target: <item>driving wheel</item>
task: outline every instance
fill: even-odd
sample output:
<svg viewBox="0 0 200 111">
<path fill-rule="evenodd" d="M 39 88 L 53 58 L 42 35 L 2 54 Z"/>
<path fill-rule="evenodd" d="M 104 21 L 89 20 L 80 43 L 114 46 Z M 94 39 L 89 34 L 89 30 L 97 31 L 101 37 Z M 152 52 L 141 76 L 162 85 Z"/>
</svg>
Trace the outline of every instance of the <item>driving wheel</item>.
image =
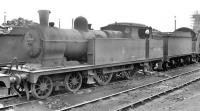
<svg viewBox="0 0 200 111">
<path fill-rule="evenodd" d="M 98 73 L 97 71 L 94 77 L 95 77 L 95 81 L 96 79 L 98 83 L 100 85 L 105 85 L 109 83 L 112 78 L 113 74 L 114 73 L 102 73 L 102 71 L 98 71 Z"/>
<path fill-rule="evenodd" d="M 53 88 L 53 83 L 51 78 L 47 76 L 42 76 L 40 77 L 39 77 L 36 83 L 32 83 L 31 86 L 31 92 L 33 96 L 40 99 L 44 99 L 48 97 L 52 92 Z"/>
<path fill-rule="evenodd" d="M 82 84 L 82 75 L 79 73 L 70 73 L 66 75 L 64 81 L 64 83 L 66 90 L 73 92 L 76 92 L 77 91 L 81 88 Z"/>
</svg>

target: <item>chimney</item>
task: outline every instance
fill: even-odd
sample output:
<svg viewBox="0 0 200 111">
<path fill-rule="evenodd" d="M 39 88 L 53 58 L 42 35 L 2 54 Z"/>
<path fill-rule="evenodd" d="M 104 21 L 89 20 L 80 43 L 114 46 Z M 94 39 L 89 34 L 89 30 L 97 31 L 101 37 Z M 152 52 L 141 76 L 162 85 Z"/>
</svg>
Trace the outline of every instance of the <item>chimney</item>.
<svg viewBox="0 0 200 111">
<path fill-rule="evenodd" d="M 48 10 L 40 10 L 38 11 L 39 15 L 40 25 L 48 27 L 49 23 L 49 17 L 50 11 Z"/>
</svg>

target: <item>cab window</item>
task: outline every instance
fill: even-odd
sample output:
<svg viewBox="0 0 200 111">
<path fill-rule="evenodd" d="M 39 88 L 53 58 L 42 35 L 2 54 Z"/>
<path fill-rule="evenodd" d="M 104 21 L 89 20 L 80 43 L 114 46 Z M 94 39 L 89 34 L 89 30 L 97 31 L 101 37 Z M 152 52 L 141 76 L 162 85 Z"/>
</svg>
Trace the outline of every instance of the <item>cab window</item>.
<svg viewBox="0 0 200 111">
<path fill-rule="evenodd" d="M 149 38 L 150 32 L 150 30 L 146 28 L 141 28 L 143 29 L 139 29 L 138 32 L 139 38 L 143 39 L 148 38 Z"/>
</svg>

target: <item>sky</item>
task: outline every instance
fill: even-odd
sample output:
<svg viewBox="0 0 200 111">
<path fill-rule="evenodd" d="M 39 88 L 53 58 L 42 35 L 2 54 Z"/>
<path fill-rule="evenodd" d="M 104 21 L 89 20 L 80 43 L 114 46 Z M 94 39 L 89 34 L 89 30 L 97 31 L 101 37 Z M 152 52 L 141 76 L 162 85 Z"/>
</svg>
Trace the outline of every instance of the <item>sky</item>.
<svg viewBox="0 0 200 111">
<path fill-rule="evenodd" d="M 72 20 L 79 16 L 83 16 L 87 18 L 88 22 L 92 24 L 92 28 L 98 30 L 100 27 L 105 26 L 111 23 L 118 22 L 128 22 L 146 24 L 144 25 L 150 26 L 161 31 L 167 32 L 174 31 L 174 16 L 176 16 L 176 23 L 177 28 L 182 27 L 187 27 L 192 28 L 192 20 L 191 18 L 195 11 L 200 10 L 200 0 L 1 0 L 0 17 L 0 23 L 3 23 L 4 12 L 6 12 L 7 20 L 11 20 L 15 18 L 22 17 L 26 19 L 32 20 L 36 22 L 39 22 L 38 14 L 37 11 L 43 9 L 52 11 L 51 12 L 49 21 L 54 22 L 57 27 L 60 19 L 61 24 L 61 28 L 66 28 L 68 29 L 72 27 Z"/>
</svg>

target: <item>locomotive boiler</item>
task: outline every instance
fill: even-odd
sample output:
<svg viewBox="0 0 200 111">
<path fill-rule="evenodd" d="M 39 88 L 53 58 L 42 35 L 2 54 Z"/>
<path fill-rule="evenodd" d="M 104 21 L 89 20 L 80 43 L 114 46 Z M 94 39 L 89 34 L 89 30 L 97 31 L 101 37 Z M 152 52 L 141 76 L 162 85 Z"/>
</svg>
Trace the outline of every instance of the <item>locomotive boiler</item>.
<svg viewBox="0 0 200 111">
<path fill-rule="evenodd" d="M 24 40 L 26 51 L 30 58 L 29 60 L 32 60 L 31 63 L 35 62 L 42 65 L 43 67 L 56 66 L 62 66 L 66 64 L 66 61 L 75 61 L 82 62 L 80 63 L 86 62 L 87 52 L 87 39 L 91 39 L 96 37 L 95 34 L 97 33 L 99 34 L 98 37 L 105 37 L 107 36 L 103 33 L 99 33 L 96 30 L 96 33 L 88 31 L 87 24 L 88 26 L 87 21 L 86 19 L 82 17 L 78 17 L 75 21 L 75 29 L 77 30 L 69 29 L 60 29 L 52 27 L 48 27 L 48 16 L 50 12 L 45 10 L 41 10 L 39 11 L 40 17 L 40 25 L 33 26 L 25 35 L 25 42 Z"/>
<path fill-rule="evenodd" d="M 23 27 L 17 31 L 15 29 L 9 34 L 0 36 L 1 41 L 0 48 L 0 62 L 2 64 L 0 75 L 0 83 L 3 85 L 0 88 L 0 92 L 11 92 L 13 89 L 19 96 L 26 94 L 28 99 L 30 91 L 34 97 L 43 99 L 49 96 L 52 92 L 54 88 L 58 89 L 64 86 L 66 90 L 74 92 L 80 89 L 83 82 L 90 84 L 95 83 L 95 82 L 101 85 L 105 85 L 109 83 L 113 75 L 129 79 L 133 79 L 135 75 L 139 70 L 148 71 L 158 68 L 162 69 L 176 64 L 172 60 L 177 60 L 182 61 L 182 57 L 184 62 L 192 62 L 193 55 L 195 51 L 190 48 L 195 40 L 190 39 L 195 37 L 194 33 L 191 34 L 192 30 L 187 31 L 187 39 L 181 39 L 185 42 L 190 44 L 185 51 L 182 47 L 174 48 L 172 47 L 177 47 L 173 42 L 174 37 L 178 37 L 178 42 L 182 36 L 186 32 L 182 31 L 177 35 L 175 31 L 173 34 L 159 33 L 154 33 L 152 28 L 142 24 L 130 23 L 115 23 L 101 28 L 101 30 L 88 30 L 88 21 L 83 17 L 77 17 L 74 22 L 74 29 L 60 29 L 55 27 L 49 26 L 49 17 L 50 11 L 46 10 L 41 10 L 39 11 L 40 24 L 35 24 Z M 178 50 L 181 48 L 178 54 L 174 54 L 174 49 Z M 169 47 L 168 43 L 171 44 Z"/>
<path fill-rule="evenodd" d="M 41 10 L 39 11 L 40 19 L 40 25 L 32 26 L 30 27 L 30 31 L 28 31 L 25 35 L 25 37 L 24 42 L 27 55 L 29 55 L 29 59 L 31 63 L 35 62 L 42 65 L 44 67 L 54 66 L 72 65 L 67 63 L 70 61 L 75 64 L 80 64 L 87 63 L 87 53 L 88 39 L 101 38 L 106 38 L 113 37 L 118 38 L 122 37 L 122 33 L 118 31 L 107 31 L 89 30 L 88 28 L 88 24 L 87 20 L 83 17 L 77 17 L 74 22 L 74 30 L 72 29 L 60 29 L 52 27 L 48 27 L 48 16 L 50 12 L 45 10 Z M 72 61 L 76 61 L 76 63 L 74 62 Z M 115 34 L 114 36 L 112 35 Z"/>
</svg>

